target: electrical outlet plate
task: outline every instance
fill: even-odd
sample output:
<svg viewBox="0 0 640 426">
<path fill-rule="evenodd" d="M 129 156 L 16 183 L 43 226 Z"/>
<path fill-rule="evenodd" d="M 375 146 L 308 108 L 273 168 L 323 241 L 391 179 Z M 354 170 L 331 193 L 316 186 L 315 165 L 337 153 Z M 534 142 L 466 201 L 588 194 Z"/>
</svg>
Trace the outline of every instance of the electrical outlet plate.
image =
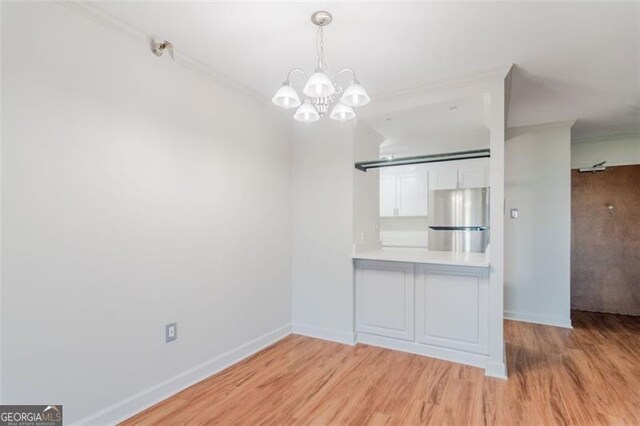
<svg viewBox="0 0 640 426">
<path fill-rule="evenodd" d="M 517 208 L 512 208 L 510 211 L 510 215 L 511 219 L 517 219 L 519 217 L 519 213 Z"/>
<path fill-rule="evenodd" d="M 176 340 L 177 338 L 177 323 L 170 323 L 165 326 L 165 342 L 168 343 Z"/>
</svg>

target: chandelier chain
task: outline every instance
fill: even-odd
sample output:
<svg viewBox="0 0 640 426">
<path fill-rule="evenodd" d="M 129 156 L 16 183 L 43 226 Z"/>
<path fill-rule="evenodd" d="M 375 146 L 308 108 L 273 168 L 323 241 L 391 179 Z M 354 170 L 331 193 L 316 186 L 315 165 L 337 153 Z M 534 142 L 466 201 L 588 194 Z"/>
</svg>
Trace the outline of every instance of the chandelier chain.
<svg viewBox="0 0 640 426">
<path fill-rule="evenodd" d="M 324 27 L 319 27 L 317 32 L 316 43 L 317 52 L 318 60 L 318 68 L 325 70 L 324 57 Z"/>
</svg>

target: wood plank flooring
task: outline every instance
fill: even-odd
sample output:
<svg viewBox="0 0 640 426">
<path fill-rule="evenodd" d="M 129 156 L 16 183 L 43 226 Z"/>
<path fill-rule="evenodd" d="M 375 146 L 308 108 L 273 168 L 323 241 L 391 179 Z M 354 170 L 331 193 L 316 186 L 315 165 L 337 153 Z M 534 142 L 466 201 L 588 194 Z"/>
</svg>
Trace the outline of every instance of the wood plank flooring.
<svg viewBox="0 0 640 426">
<path fill-rule="evenodd" d="M 605 425 L 640 424 L 640 317 L 572 312 L 574 330 L 507 321 L 505 327 L 510 379 L 506 381 L 484 377 L 482 370 L 439 360 L 364 345 L 348 346 L 300 336 L 290 336 L 244 361 L 185 390 L 126 421 L 124 425 L 243 424 L 247 425 L 326 424 L 379 425 L 383 424 L 516 425 Z"/>
</svg>

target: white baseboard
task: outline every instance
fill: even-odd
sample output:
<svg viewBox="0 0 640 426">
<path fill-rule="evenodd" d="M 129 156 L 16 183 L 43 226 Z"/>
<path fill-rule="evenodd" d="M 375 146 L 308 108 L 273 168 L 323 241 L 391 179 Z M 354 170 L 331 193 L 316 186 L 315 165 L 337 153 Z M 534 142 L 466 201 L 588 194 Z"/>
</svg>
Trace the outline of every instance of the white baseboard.
<svg viewBox="0 0 640 426">
<path fill-rule="evenodd" d="M 570 318 L 547 317 L 542 315 L 523 313 L 504 310 L 504 318 L 510 320 L 539 324 L 544 325 L 553 326 L 571 329 L 573 328 Z"/>
<path fill-rule="evenodd" d="M 388 349 L 416 354 L 467 365 L 480 368 L 485 369 L 488 357 L 484 355 L 444 348 L 408 341 L 402 341 L 398 339 L 391 338 L 365 333 L 357 333 L 357 342 L 359 343 L 382 347 Z"/>
<path fill-rule="evenodd" d="M 335 342 L 350 345 L 354 345 L 356 341 L 355 337 L 355 333 L 326 328 L 294 323 L 292 326 L 292 333 L 295 334 L 321 339 Z"/>
<path fill-rule="evenodd" d="M 506 361 L 506 343 L 503 347 L 503 356 L 502 361 L 496 361 L 488 358 L 486 365 L 485 370 L 485 375 L 491 377 L 507 380 L 508 376 Z"/>
<path fill-rule="evenodd" d="M 259 337 L 175 376 L 119 402 L 103 409 L 74 423 L 76 425 L 109 425 L 119 423 L 171 396 L 233 365 L 291 334 L 291 325 L 288 324 Z"/>
<path fill-rule="evenodd" d="M 506 380 L 508 379 L 506 366 L 504 362 L 499 362 L 487 361 L 485 369 L 485 376 Z"/>
</svg>

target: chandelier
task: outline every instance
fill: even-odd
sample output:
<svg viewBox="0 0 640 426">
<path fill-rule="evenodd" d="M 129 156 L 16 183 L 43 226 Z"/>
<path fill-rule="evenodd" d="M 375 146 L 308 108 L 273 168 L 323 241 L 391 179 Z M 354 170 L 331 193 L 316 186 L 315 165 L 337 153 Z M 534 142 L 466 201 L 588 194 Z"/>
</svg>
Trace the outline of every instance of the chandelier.
<svg viewBox="0 0 640 426">
<path fill-rule="evenodd" d="M 290 70 L 282 86 L 273 96 L 272 101 L 275 105 L 287 109 L 297 108 L 293 116 L 295 120 L 305 123 L 315 122 L 326 115 L 330 108 L 329 118 L 343 122 L 356 117 L 353 107 L 360 107 L 369 103 L 370 99 L 365 90 L 359 83 L 353 70 L 349 68 L 342 69 L 336 75 L 335 80 L 344 73 L 351 73 L 350 85 L 344 90 L 338 82 L 333 82 L 326 74 L 327 67 L 324 61 L 324 27 L 332 22 L 332 15 L 326 11 L 317 11 L 311 15 L 311 20 L 318 28 L 316 39 L 316 48 L 318 59 L 317 67 L 310 77 L 304 70 L 297 68 Z M 302 90 L 304 97 L 304 103 L 291 83 L 291 77 L 296 72 L 304 74 L 307 79 L 306 83 Z"/>
</svg>

